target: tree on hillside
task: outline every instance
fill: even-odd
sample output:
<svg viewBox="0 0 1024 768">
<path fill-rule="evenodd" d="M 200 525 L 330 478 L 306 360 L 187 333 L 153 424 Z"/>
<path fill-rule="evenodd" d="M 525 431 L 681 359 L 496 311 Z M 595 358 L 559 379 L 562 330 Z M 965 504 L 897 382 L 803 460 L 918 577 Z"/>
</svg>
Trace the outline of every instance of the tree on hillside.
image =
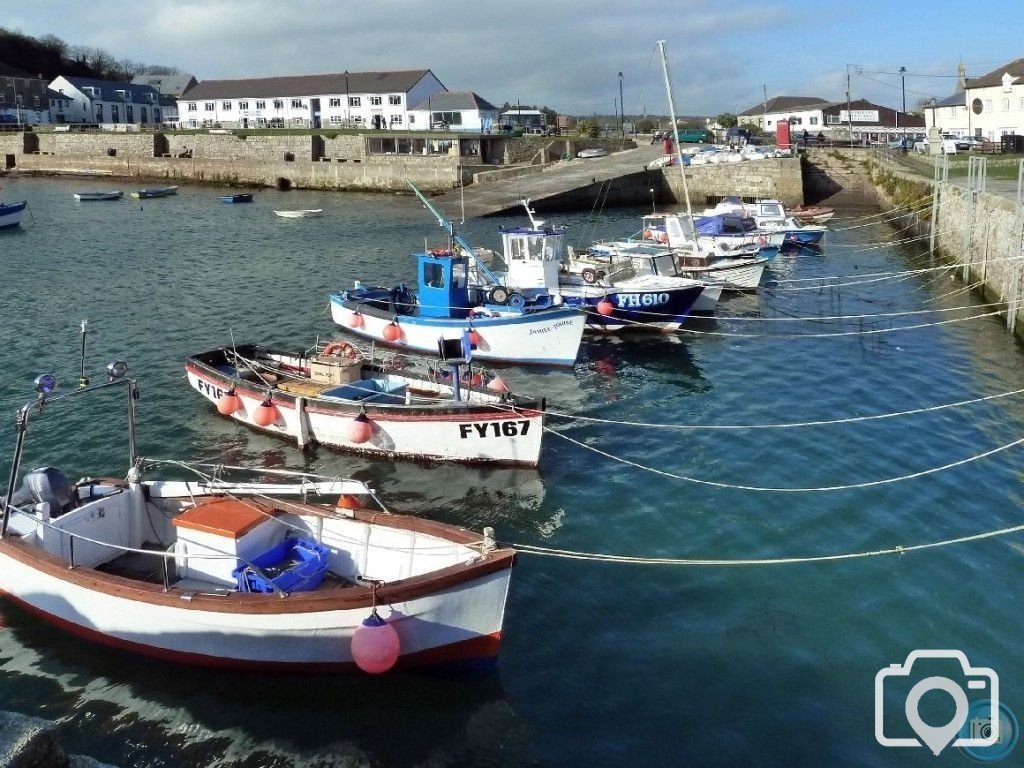
<svg viewBox="0 0 1024 768">
<path fill-rule="evenodd" d="M 731 113 L 722 113 L 716 118 L 716 122 L 723 128 L 729 128 L 737 125 L 737 117 Z"/>
</svg>

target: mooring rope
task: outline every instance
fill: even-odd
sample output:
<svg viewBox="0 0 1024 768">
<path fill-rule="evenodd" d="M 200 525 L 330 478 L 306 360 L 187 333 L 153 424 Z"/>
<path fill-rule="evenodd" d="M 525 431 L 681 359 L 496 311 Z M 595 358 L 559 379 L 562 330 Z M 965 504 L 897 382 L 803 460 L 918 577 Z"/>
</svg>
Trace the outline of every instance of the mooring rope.
<svg viewBox="0 0 1024 768">
<path fill-rule="evenodd" d="M 779 493 L 801 493 L 842 491 L 882 486 L 930 475 L 978 461 L 1024 443 L 1024 437 L 982 453 L 936 467 L 890 478 L 842 485 L 811 487 L 772 487 L 735 484 L 706 480 L 650 467 L 610 453 L 570 437 L 545 425 L 544 430 L 580 447 L 612 460 L 659 476 L 722 489 Z"/>
<path fill-rule="evenodd" d="M 501 542 L 503 546 L 511 547 L 524 554 L 575 560 L 581 560 L 622 564 L 662 565 L 690 567 L 747 566 L 761 566 L 834 562 L 904 554 L 994 538 L 1024 531 L 1024 523 L 1014 526 L 922 544 L 894 546 L 882 549 L 825 555 L 766 558 L 685 558 L 647 557 L 569 550 L 526 544 Z"/>
</svg>

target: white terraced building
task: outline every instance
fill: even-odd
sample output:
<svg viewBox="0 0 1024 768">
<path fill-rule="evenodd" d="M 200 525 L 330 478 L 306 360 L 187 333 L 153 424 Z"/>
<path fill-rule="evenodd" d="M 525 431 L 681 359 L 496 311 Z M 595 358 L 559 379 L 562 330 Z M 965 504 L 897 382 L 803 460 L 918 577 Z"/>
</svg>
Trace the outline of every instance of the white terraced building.
<svg viewBox="0 0 1024 768">
<path fill-rule="evenodd" d="M 1024 135 L 1024 58 L 1019 58 L 976 78 L 967 79 L 963 88 L 953 95 L 925 109 L 928 128 L 937 127 L 942 132 L 962 136 L 971 136 L 999 143 L 1003 135 L 1013 134 Z"/>
<path fill-rule="evenodd" d="M 59 76 L 49 84 L 49 89 L 54 92 L 51 96 L 51 118 L 54 123 L 92 123 L 113 127 L 129 125 L 160 125 L 162 121 L 163 106 L 158 92 L 149 86 L 89 78 Z"/>
<path fill-rule="evenodd" d="M 429 69 L 386 72 L 350 72 L 335 74 L 228 80 L 205 80 L 185 92 L 178 102 L 179 123 L 182 128 L 218 127 L 229 128 L 285 127 L 326 128 L 330 126 L 402 129 L 421 126 L 410 126 L 410 108 L 426 102 L 428 98 L 448 90 Z"/>
</svg>

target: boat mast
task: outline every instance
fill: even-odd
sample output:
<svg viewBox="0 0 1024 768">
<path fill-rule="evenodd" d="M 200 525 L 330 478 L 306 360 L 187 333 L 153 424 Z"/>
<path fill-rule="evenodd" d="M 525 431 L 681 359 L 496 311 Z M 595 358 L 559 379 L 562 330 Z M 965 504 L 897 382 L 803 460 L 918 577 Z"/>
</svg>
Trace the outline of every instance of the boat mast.
<svg viewBox="0 0 1024 768">
<path fill-rule="evenodd" d="M 696 232 L 694 225 L 691 204 L 688 192 L 687 180 L 682 158 L 679 140 L 679 135 L 669 74 L 669 67 L 665 50 L 665 41 L 661 40 L 657 42 L 659 48 L 662 62 L 663 72 L 668 99 L 676 152 L 676 159 L 678 163 L 682 181 L 684 196 L 686 200 L 686 208 L 691 227 L 695 236 Z"/>
</svg>

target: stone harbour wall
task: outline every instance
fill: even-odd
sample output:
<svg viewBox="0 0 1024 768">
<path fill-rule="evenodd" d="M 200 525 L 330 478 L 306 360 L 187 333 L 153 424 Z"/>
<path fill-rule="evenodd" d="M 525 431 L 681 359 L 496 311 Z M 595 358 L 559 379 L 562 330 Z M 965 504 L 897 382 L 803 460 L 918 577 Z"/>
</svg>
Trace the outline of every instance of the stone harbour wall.
<svg viewBox="0 0 1024 768">
<path fill-rule="evenodd" d="M 735 194 L 750 199 L 762 198 L 778 199 L 788 206 L 800 205 L 804 203 L 802 170 L 799 158 L 771 158 L 767 159 L 686 167 L 687 186 L 691 203 L 695 208 L 702 208 L 712 200 Z M 661 168 L 663 178 L 662 199 L 669 199 L 676 204 L 685 204 L 682 179 L 677 166 Z"/>
<path fill-rule="evenodd" d="M 162 145 L 163 138 L 162 134 L 142 133 L 108 133 L 98 134 L 76 133 L 55 133 L 35 133 L 38 151 L 49 155 L 72 156 L 112 156 L 129 155 L 137 157 L 153 157 Z M 110 154 L 113 149 L 114 155 Z"/>
</svg>

